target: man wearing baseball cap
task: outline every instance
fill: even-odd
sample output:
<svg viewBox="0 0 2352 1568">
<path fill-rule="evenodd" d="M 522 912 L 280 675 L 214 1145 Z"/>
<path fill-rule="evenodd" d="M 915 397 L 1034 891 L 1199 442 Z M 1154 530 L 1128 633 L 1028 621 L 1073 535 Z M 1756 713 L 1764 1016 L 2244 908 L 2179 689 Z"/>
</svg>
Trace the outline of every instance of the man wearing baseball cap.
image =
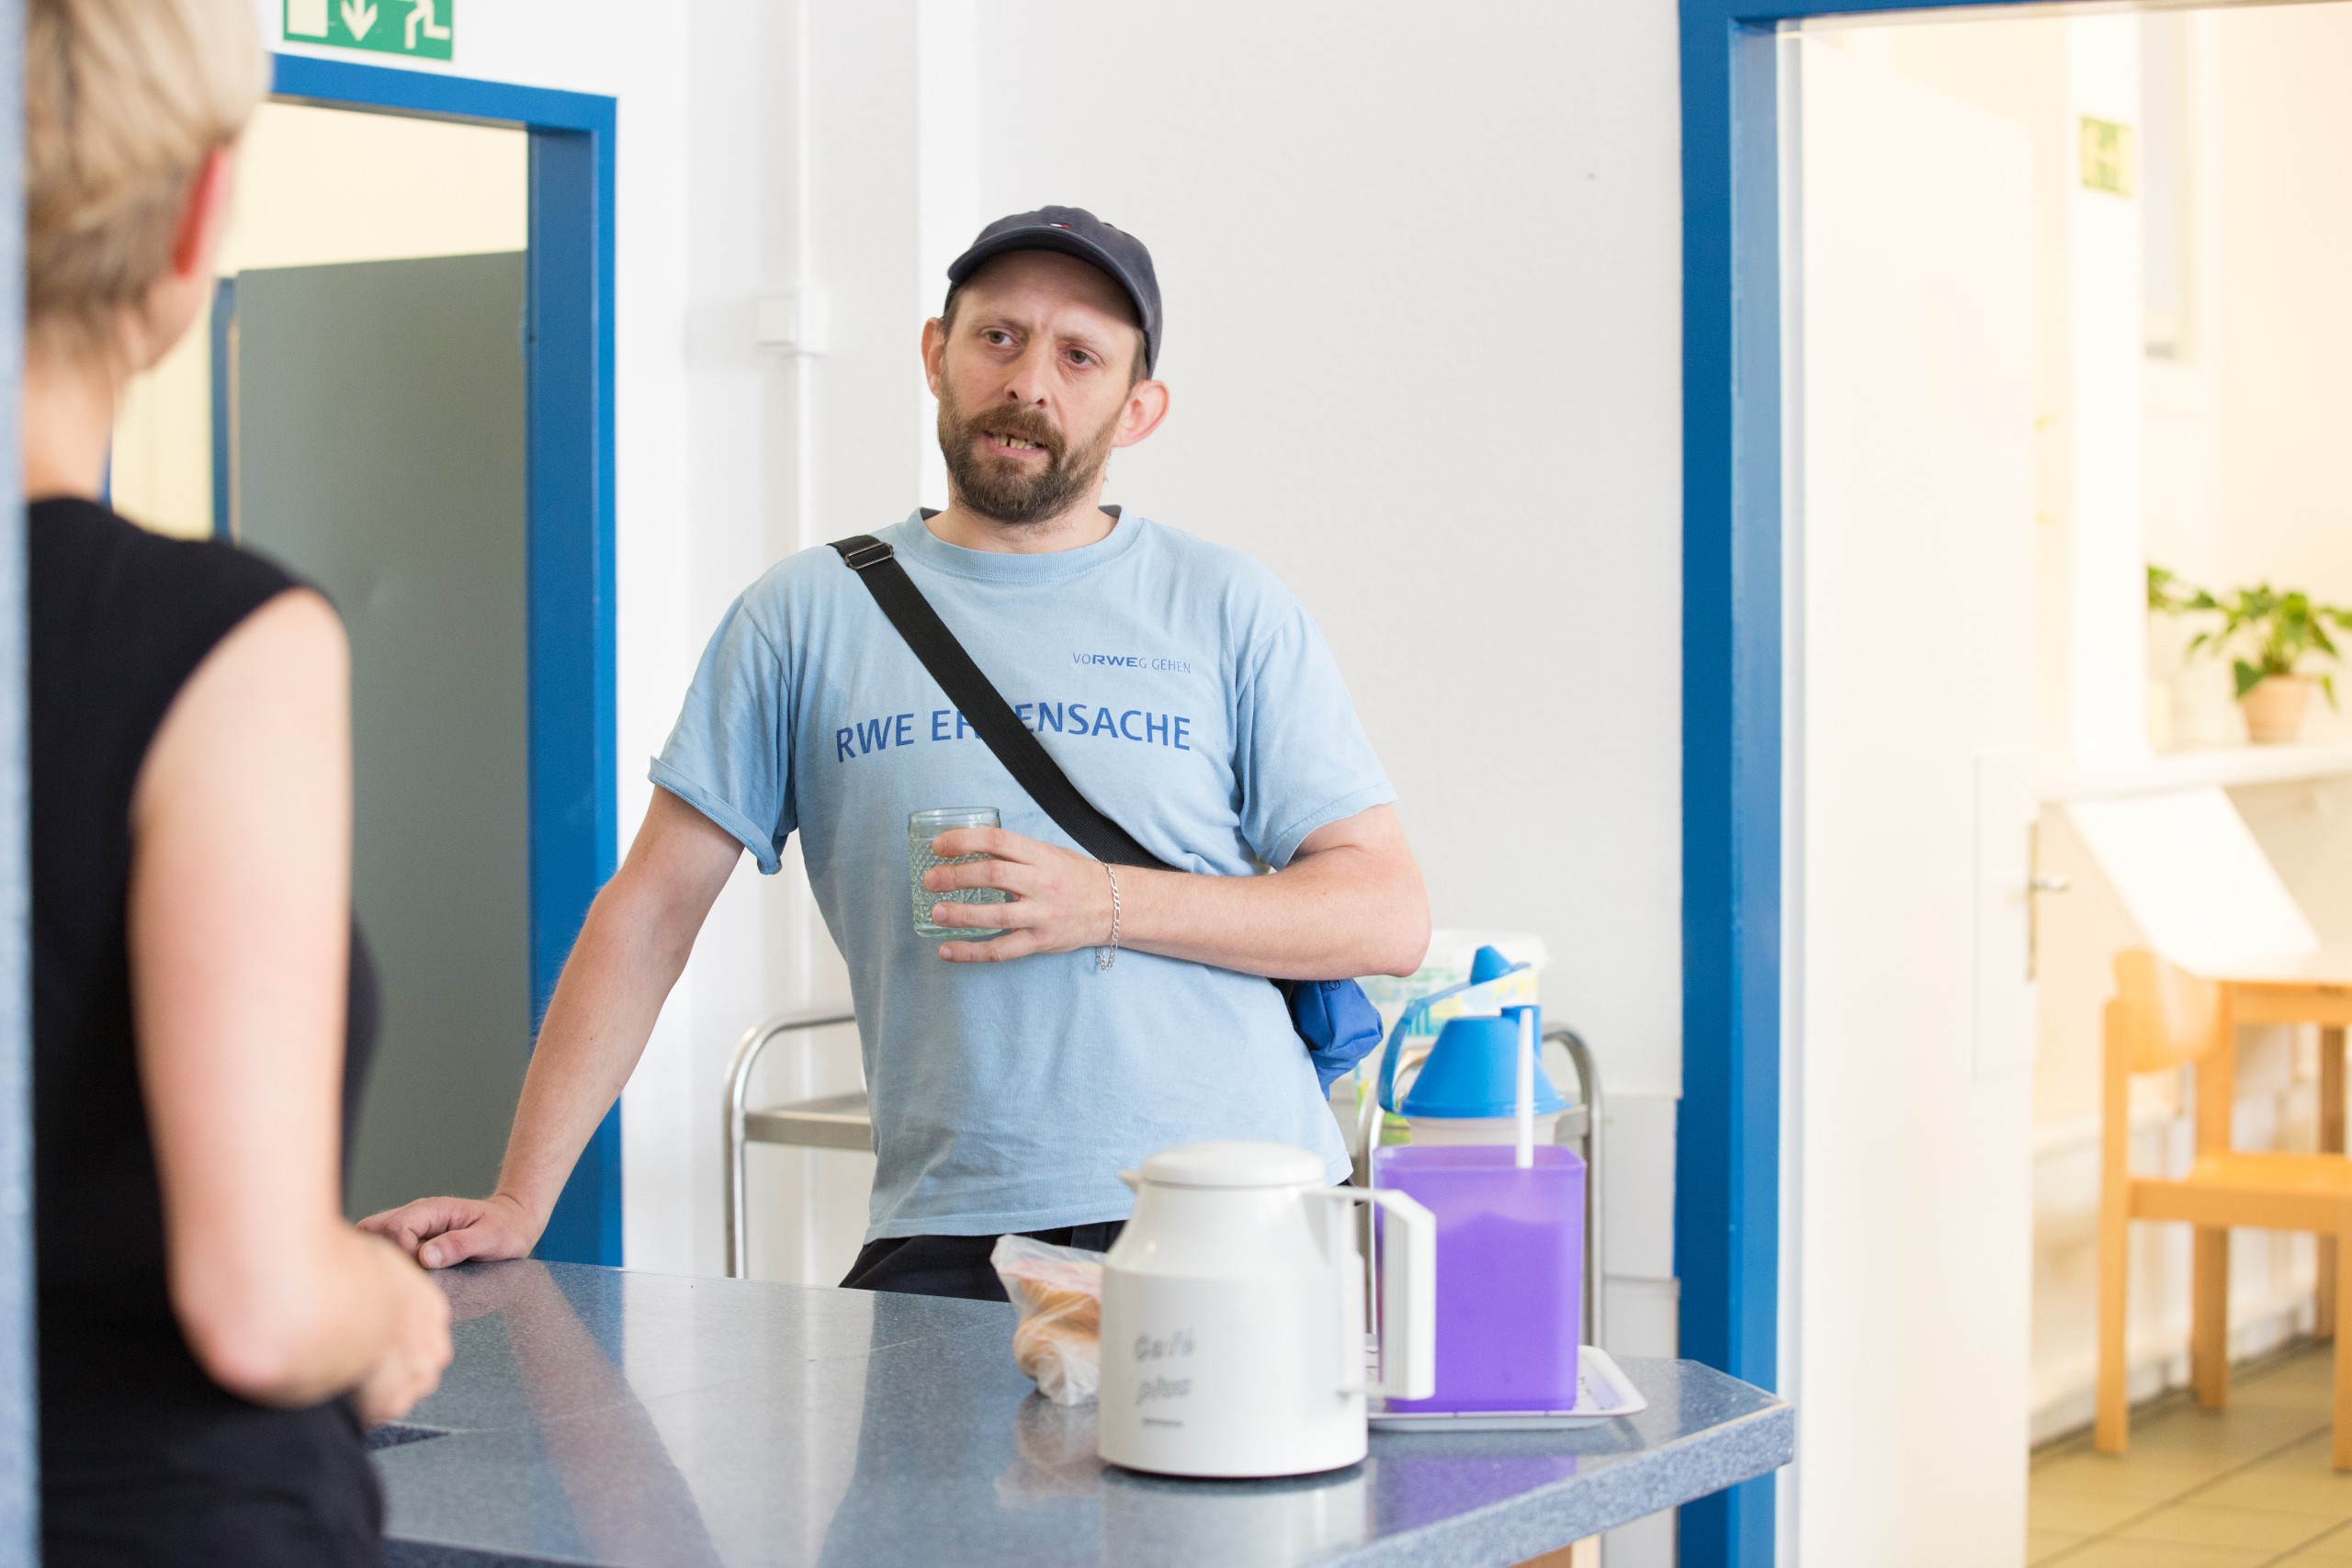
<svg viewBox="0 0 2352 1568">
<path fill-rule="evenodd" d="M 624 865 L 595 900 L 549 1006 L 492 1197 L 424 1199 L 365 1221 L 434 1267 L 528 1253 L 582 1148 L 627 1080 L 712 903 L 745 850 L 771 874 L 796 828 L 817 900 L 852 975 L 877 1160 L 866 1242 L 846 1285 L 1001 1298 L 987 1256 L 997 1235 L 1014 1231 L 1076 1247 L 1107 1247 L 1132 1204 L 1117 1175 L 1159 1147 L 1209 1137 L 1272 1140 L 1318 1151 L 1335 1181 L 1348 1169 L 1343 1145 L 1276 981 L 1411 973 L 1425 953 L 1430 919 L 1422 881 L 1329 649 L 1300 604 L 1252 559 L 1100 502 L 1110 451 L 1145 440 L 1167 415 L 1159 282 L 1143 243 L 1080 209 L 1050 207 L 992 222 L 951 266 L 945 304 L 922 333 L 952 504 L 780 562 L 748 588 L 722 617 L 650 779 L 659 787 Z M 856 568 L 896 566 L 1078 793 L 1167 870 L 1094 859 L 1039 805 L 948 696 Z M 984 860 L 933 869 L 910 901 L 910 814 L 949 807 L 994 807 L 1002 825 L 945 832 L 933 852 Z M 1009 902 L 928 904 L 931 895 L 999 889 Z M 923 938 L 917 917 L 974 937 Z"/>
</svg>

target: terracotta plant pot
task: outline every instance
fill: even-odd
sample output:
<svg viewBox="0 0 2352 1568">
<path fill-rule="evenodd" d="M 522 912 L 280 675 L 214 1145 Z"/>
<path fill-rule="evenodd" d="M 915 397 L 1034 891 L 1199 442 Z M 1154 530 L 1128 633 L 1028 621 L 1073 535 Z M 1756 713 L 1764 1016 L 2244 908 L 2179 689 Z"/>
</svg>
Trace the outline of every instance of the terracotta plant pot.
<svg viewBox="0 0 2352 1568">
<path fill-rule="evenodd" d="M 2257 744 L 2281 744 L 2294 742 L 2300 734 L 2312 683 L 2310 679 L 2299 676 L 2270 676 L 2257 682 L 2240 701 L 2251 741 Z"/>
</svg>

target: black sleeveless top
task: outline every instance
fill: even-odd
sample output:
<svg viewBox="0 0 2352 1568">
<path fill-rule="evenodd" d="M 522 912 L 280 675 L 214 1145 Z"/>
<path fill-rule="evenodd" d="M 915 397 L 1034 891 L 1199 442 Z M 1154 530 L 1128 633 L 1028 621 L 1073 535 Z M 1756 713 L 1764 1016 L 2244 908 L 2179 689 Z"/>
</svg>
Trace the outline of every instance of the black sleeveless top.
<svg viewBox="0 0 2352 1568">
<path fill-rule="evenodd" d="M 253 1405 L 213 1384 L 189 1352 L 168 1299 L 159 1185 L 134 1053 L 126 922 L 132 792 L 153 737 L 182 685 L 218 643 L 256 608 L 296 583 L 274 564 L 222 543 L 157 537 L 86 501 L 51 499 L 28 507 L 29 727 L 38 1318 L 44 1563 L 370 1564 L 381 1562 L 381 1503 L 361 1431 L 345 1402 L 291 1411 Z M 346 1151 L 376 1025 L 375 977 L 355 928 L 343 1110 Z"/>
</svg>

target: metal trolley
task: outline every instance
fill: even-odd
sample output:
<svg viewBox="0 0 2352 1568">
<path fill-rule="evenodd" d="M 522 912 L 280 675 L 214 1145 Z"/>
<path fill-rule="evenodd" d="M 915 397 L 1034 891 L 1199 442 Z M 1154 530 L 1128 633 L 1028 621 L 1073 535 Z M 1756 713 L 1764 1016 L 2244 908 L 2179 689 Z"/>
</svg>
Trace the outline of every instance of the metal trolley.
<svg viewBox="0 0 2352 1568">
<path fill-rule="evenodd" d="M 741 1039 L 729 1070 L 726 1089 L 724 1149 L 725 1162 L 726 1272 L 730 1279 L 748 1276 L 748 1221 L 746 1212 L 746 1150 L 751 1143 L 870 1152 L 873 1130 L 865 1089 L 760 1109 L 746 1108 L 751 1080 L 759 1060 L 770 1045 L 787 1035 L 799 1035 L 805 1043 L 815 1030 L 854 1023 L 854 1014 L 845 1007 L 778 1014 L 752 1027 Z"/>
<path fill-rule="evenodd" d="M 1590 1050 L 1578 1033 L 1563 1026 L 1545 1031 L 1544 1043 L 1558 1043 L 1564 1047 L 1578 1077 L 1578 1103 L 1563 1115 L 1558 1131 L 1558 1141 L 1576 1144 L 1586 1165 L 1583 1289 L 1585 1299 L 1585 1341 L 1594 1346 L 1602 1346 L 1605 1293 L 1602 1270 L 1607 1254 L 1603 1247 L 1602 1156 L 1604 1113 L 1600 1080 Z"/>
<path fill-rule="evenodd" d="M 806 1039 L 818 1029 L 854 1024 L 854 1013 L 843 1007 L 776 1014 L 745 1032 L 733 1057 L 727 1077 L 724 1123 L 726 1270 L 729 1277 L 745 1277 L 748 1268 L 746 1155 L 750 1144 L 865 1151 L 873 1147 L 869 1100 L 865 1089 L 763 1108 L 747 1106 L 751 1079 L 769 1046 L 791 1034 Z M 1559 1141 L 1577 1145 L 1587 1165 L 1584 1280 L 1586 1336 L 1589 1343 L 1601 1344 L 1603 1332 L 1601 1162 L 1604 1117 L 1599 1075 L 1589 1049 L 1575 1031 L 1557 1026 L 1544 1032 L 1544 1043 L 1561 1043 L 1578 1075 L 1578 1103 L 1568 1110 L 1559 1124 Z"/>
</svg>

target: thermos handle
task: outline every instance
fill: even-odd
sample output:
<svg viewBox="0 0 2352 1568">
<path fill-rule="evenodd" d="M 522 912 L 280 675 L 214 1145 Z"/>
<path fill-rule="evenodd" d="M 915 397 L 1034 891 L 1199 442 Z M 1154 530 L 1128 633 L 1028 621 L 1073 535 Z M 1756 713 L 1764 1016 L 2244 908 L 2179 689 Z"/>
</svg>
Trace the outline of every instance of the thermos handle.
<svg viewBox="0 0 2352 1568">
<path fill-rule="evenodd" d="M 1387 1224 L 1383 1231 L 1379 1285 L 1382 1304 L 1380 1332 L 1381 1378 L 1371 1392 L 1404 1399 L 1425 1399 L 1434 1394 L 1436 1220 L 1431 1212 L 1408 1195 L 1393 1189 L 1365 1190 L 1365 1200 L 1386 1211 Z"/>
<path fill-rule="evenodd" d="M 1343 1378 L 1341 1393 L 1365 1392 L 1401 1399 L 1426 1399 L 1435 1393 L 1435 1217 L 1429 1209 L 1399 1190 L 1340 1187 L 1312 1190 L 1310 1195 L 1348 1203 L 1364 1202 L 1386 1211 L 1380 1248 L 1380 1379 L 1367 1385 Z"/>
</svg>

